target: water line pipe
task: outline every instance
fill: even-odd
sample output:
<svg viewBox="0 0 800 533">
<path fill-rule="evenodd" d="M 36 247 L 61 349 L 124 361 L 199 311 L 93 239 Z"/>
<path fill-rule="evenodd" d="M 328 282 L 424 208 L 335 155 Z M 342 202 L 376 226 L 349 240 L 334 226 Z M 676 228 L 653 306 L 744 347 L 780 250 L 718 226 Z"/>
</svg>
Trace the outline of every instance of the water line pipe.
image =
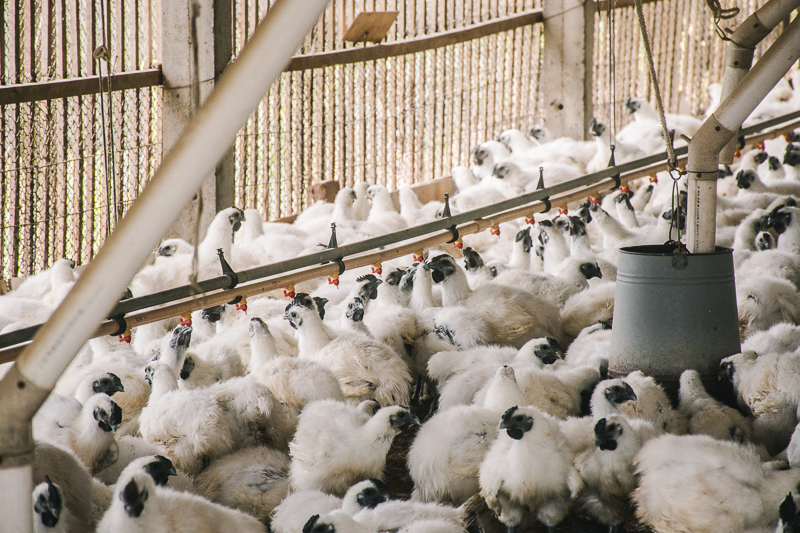
<svg viewBox="0 0 800 533">
<path fill-rule="evenodd" d="M 744 121 L 782 77 L 800 57 L 800 19 L 795 19 L 749 72 L 744 77 L 731 94 L 702 125 L 690 143 L 687 167 L 689 181 L 687 215 L 689 230 L 687 234 L 687 246 L 690 252 L 709 253 L 715 251 L 716 213 L 716 181 L 719 176 L 718 170 L 721 150 L 736 133 Z"/>
</svg>

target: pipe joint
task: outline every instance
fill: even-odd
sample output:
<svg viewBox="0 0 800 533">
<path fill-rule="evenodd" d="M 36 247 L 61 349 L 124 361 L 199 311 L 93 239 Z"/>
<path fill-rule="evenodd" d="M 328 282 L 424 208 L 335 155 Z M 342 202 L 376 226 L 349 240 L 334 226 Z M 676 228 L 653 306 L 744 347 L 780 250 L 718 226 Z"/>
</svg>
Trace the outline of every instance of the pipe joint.
<svg viewBox="0 0 800 533">
<path fill-rule="evenodd" d="M 4 413 L 0 419 L 0 469 L 12 468 L 30 464 L 34 448 L 34 442 L 32 434 L 32 419 L 34 415 L 50 393 L 50 391 L 39 387 L 23 375 L 19 370 L 19 366 L 15 363 L 0 383 L 0 412 Z"/>
<path fill-rule="evenodd" d="M 716 114 L 712 114 L 702 125 L 693 138 L 690 144 L 688 161 L 686 169 L 691 178 L 693 175 L 702 176 L 695 179 L 718 179 L 719 154 L 722 149 L 735 134 L 735 131 L 729 130 L 716 119 Z"/>
<path fill-rule="evenodd" d="M 726 68 L 742 70 L 746 73 L 751 67 L 755 49 L 744 47 L 734 42 L 730 42 L 727 48 L 726 55 Z"/>
<path fill-rule="evenodd" d="M 754 50 L 757 44 L 765 38 L 775 26 L 766 24 L 759 19 L 758 14 L 758 10 L 750 15 L 747 19 L 736 28 L 730 38 L 736 44 L 742 47 Z"/>
</svg>

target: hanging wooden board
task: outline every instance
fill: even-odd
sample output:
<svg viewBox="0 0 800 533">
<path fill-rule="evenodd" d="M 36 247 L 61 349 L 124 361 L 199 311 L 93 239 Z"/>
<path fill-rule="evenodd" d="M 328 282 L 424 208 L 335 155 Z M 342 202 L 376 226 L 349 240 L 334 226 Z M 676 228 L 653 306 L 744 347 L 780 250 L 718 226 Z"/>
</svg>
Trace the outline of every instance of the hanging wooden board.
<svg viewBox="0 0 800 533">
<path fill-rule="evenodd" d="M 366 42 L 379 43 L 385 38 L 390 28 L 396 20 L 399 13 L 398 11 L 377 11 L 373 12 L 362 12 L 358 14 L 353 22 L 345 32 L 342 40 L 355 43 L 362 42 Z"/>
</svg>

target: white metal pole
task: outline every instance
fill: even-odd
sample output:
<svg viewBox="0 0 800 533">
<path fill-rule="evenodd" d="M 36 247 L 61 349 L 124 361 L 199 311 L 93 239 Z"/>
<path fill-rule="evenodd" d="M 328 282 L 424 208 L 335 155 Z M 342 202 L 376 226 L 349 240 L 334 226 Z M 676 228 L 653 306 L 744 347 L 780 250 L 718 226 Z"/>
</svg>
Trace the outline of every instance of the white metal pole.
<svg viewBox="0 0 800 533">
<path fill-rule="evenodd" d="M 30 531 L 32 514 L 29 483 L 21 487 L 18 467 L 30 465 L 33 447 L 30 419 L 78 351 L 117 302 L 127 284 L 203 182 L 214 170 L 239 131 L 315 24 L 330 0 L 278 0 L 271 8 L 241 53 L 224 72 L 216 89 L 172 149 L 165 157 L 158 171 L 63 302 L 0 383 L 0 470 L 0 486 L 15 487 L 29 492 L 21 505 L 16 500 L 0 499 L 0 516 L 8 520 L 3 526 L 22 533 Z"/>
<path fill-rule="evenodd" d="M 733 92 L 703 124 L 690 143 L 687 169 L 689 181 L 687 215 L 689 222 L 689 230 L 687 234 L 687 246 L 692 253 L 709 253 L 715 251 L 716 209 L 716 181 L 718 177 L 719 155 L 721 150 L 765 96 L 800 57 L 800 19 L 795 19 L 735 88 Z"/>
<path fill-rule="evenodd" d="M 722 82 L 721 101 L 725 100 L 747 73 L 751 67 L 756 45 L 760 42 L 781 22 L 790 15 L 793 10 L 800 6 L 800 0 L 770 0 L 751 15 L 734 30 L 727 42 L 726 53 L 726 64 Z M 725 164 L 733 163 L 736 144 L 735 137 L 723 149 L 720 156 L 720 161 Z"/>
</svg>

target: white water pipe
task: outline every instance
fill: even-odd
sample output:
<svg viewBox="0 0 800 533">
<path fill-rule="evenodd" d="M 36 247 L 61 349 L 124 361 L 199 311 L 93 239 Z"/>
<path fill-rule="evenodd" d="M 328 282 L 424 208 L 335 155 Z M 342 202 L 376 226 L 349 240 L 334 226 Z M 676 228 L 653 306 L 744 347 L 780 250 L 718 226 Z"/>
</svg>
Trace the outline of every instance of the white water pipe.
<svg viewBox="0 0 800 533">
<path fill-rule="evenodd" d="M 164 158 L 160 168 L 65 299 L 0 383 L 0 487 L 14 487 L 27 493 L 20 499 L 0 499 L 0 515 L 3 519 L 2 527 L 17 533 L 32 532 L 32 513 L 30 483 L 20 484 L 22 474 L 30 478 L 33 447 L 31 419 L 77 352 L 115 305 L 131 279 L 226 152 L 237 134 L 318 20 L 330 0 L 278 0 L 271 8 L 241 53 L 224 72 L 215 90 L 171 150 Z"/>
<path fill-rule="evenodd" d="M 687 215 L 689 230 L 687 234 L 687 248 L 694 253 L 709 253 L 715 251 L 716 211 L 716 183 L 718 172 L 720 151 L 735 134 L 745 120 L 769 92 L 800 57 L 800 18 L 794 20 L 736 87 L 733 92 L 703 124 L 690 143 L 687 169 L 689 181 Z"/>
<path fill-rule="evenodd" d="M 727 98 L 751 68 L 755 48 L 777 25 L 788 17 L 794 9 L 800 6 L 800 0 L 769 0 L 766 4 L 752 14 L 734 30 L 727 42 L 726 53 L 726 63 L 721 92 L 721 102 Z M 720 155 L 720 162 L 726 164 L 733 163 L 734 156 L 737 140 L 735 135 L 723 149 Z"/>
</svg>

